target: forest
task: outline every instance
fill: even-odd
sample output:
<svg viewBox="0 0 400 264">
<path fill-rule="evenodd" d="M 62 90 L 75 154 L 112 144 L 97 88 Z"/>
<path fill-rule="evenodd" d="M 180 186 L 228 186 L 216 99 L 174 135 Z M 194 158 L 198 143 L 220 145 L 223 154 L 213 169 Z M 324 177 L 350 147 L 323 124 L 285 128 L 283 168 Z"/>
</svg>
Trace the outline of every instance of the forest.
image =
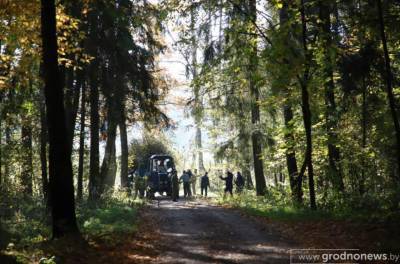
<svg viewBox="0 0 400 264">
<path fill-rule="evenodd" d="M 363 263 L 394 263 L 400 260 L 400 94 L 400 2 L 395 0 L 41 0 L 0 0 L 0 263 L 292 263 L 292 257 L 302 260 L 296 249 L 308 249 L 307 255 L 315 249 L 351 249 L 366 253 L 379 252 L 386 262 L 367 259 Z M 183 197 L 184 179 L 175 204 L 168 196 L 151 193 L 151 175 L 140 183 L 138 174 L 153 168 L 153 154 L 169 154 L 176 163 L 168 175 L 174 190 L 173 175 L 181 176 L 183 170 L 192 170 L 190 195 Z M 233 195 L 228 195 L 230 171 L 237 187 L 237 172 L 242 173 L 244 186 L 234 189 Z M 203 176 L 209 175 L 209 196 L 203 197 Z M 174 243 L 193 246 L 174 251 Z M 137 194 L 142 183 L 147 195 Z M 344 263 L 360 263 L 353 259 L 342 259 Z M 258 244 L 274 249 L 256 250 Z M 329 263 L 323 258 L 310 263 Z"/>
</svg>

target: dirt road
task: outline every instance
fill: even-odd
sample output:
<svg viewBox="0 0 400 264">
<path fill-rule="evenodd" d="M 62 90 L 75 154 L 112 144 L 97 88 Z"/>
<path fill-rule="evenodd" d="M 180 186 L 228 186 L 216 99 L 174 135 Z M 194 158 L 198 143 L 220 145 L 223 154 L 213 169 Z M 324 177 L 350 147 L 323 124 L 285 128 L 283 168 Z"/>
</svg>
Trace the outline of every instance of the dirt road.
<svg viewBox="0 0 400 264">
<path fill-rule="evenodd" d="M 238 212 L 211 205 L 203 201 L 190 201 L 180 200 L 177 204 L 165 199 L 153 203 L 148 212 L 155 221 L 155 226 L 160 238 L 158 242 L 160 255 L 155 263 L 289 263 L 288 250 L 295 244 L 281 238 L 277 233 L 265 226 L 243 216 Z"/>
</svg>

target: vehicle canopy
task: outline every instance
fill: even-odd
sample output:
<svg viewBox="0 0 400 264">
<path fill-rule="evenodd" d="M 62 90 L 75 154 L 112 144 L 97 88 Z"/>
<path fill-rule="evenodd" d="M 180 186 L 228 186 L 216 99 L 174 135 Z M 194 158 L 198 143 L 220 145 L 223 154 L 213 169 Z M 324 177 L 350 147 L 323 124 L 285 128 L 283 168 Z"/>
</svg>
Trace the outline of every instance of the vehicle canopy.
<svg viewBox="0 0 400 264">
<path fill-rule="evenodd" d="M 174 169 L 174 161 L 172 157 L 172 156 L 165 154 L 155 154 L 150 157 L 150 171 L 151 173 L 155 172 L 162 173 L 167 173 L 170 168 Z"/>
</svg>

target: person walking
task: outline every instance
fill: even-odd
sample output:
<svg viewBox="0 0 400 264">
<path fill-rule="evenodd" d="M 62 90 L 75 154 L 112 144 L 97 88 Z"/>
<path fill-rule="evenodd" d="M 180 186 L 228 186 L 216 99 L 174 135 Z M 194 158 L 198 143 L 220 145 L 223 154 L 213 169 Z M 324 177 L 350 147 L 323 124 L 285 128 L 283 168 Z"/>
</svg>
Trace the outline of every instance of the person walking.
<svg viewBox="0 0 400 264">
<path fill-rule="evenodd" d="M 189 197 L 191 196 L 190 187 L 190 178 L 189 174 L 185 171 L 183 171 L 183 173 L 180 178 L 180 182 L 183 183 L 184 195 L 184 197 Z"/>
<path fill-rule="evenodd" d="M 220 176 L 220 179 L 225 181 L 224 198 L 226 194 L 228 191 L 232 197 L 233 195 L 232 191 L 233 187 L 233 174 L 229 171 L 226 172 L 227 176 L 225 177 Z"/>
<path fill-rule="evenodd" d="M 243 190 L 245 183 L 244 177 L 243 177 L 239 171 L 238 170 L 237 175 L 235 181 L 236 189 L 237 193 L 241 193 Z"/>
<path fill-rule="evenodd" d="M 206 172 L 204 176 L 201 177 L 201 196 L 202 194 L 202 197 L 204 192 L 204 196 L 207 197 L 208 186 L 209 188 L 210 186 L 208 175 L 208 172 Z"/>
</svg>

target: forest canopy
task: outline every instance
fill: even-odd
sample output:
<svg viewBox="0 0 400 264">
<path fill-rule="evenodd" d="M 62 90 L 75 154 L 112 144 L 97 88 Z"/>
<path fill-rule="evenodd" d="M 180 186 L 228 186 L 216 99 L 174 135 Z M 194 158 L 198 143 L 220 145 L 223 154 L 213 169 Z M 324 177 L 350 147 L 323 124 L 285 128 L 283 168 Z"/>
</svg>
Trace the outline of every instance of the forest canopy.
<svg viewBox="0 0 400 264">
<path fill-rule="evenodd" d="M 104 0 L 40 0 L 0 1 L 0 198 L 1 220 L 11 221 L 27 204 L 38 203 L 40 214 L 50 216 L 53 238 L 80 233 L 75 212 L 79 205 L 107 200 L 111 193 L 129 193 L 128 170 L 141 168 L 152 154 L 167 152 L 176 157 L 178 164 L 196 169 L 200 175 L 208 171 L 215 181 L 223 169 L 242 171 L 249 194 L 260 197 L 270 197 L 281 206 L 331 211 L 340 210 L 372 211 L 382 215 L 398 212 L 400 203 L 400 127 L 399 123 L 400 87 L 400 2 L 393 0 L 346 1 L 342 0 L 160 0 L 156 1 Z M 181 123 L 175 120 L 174 103 L 193 124 L 187 128 L 195 137 L 185 153 L 180 153 L 168 138 Z M 186 83 L 182 84 L 168 69 L 175 65 L 162 63 L 172 52 L 184 66 Z M 184 94 L 185 100 L 171 99 L 179 93 Z"/>
</svg>

